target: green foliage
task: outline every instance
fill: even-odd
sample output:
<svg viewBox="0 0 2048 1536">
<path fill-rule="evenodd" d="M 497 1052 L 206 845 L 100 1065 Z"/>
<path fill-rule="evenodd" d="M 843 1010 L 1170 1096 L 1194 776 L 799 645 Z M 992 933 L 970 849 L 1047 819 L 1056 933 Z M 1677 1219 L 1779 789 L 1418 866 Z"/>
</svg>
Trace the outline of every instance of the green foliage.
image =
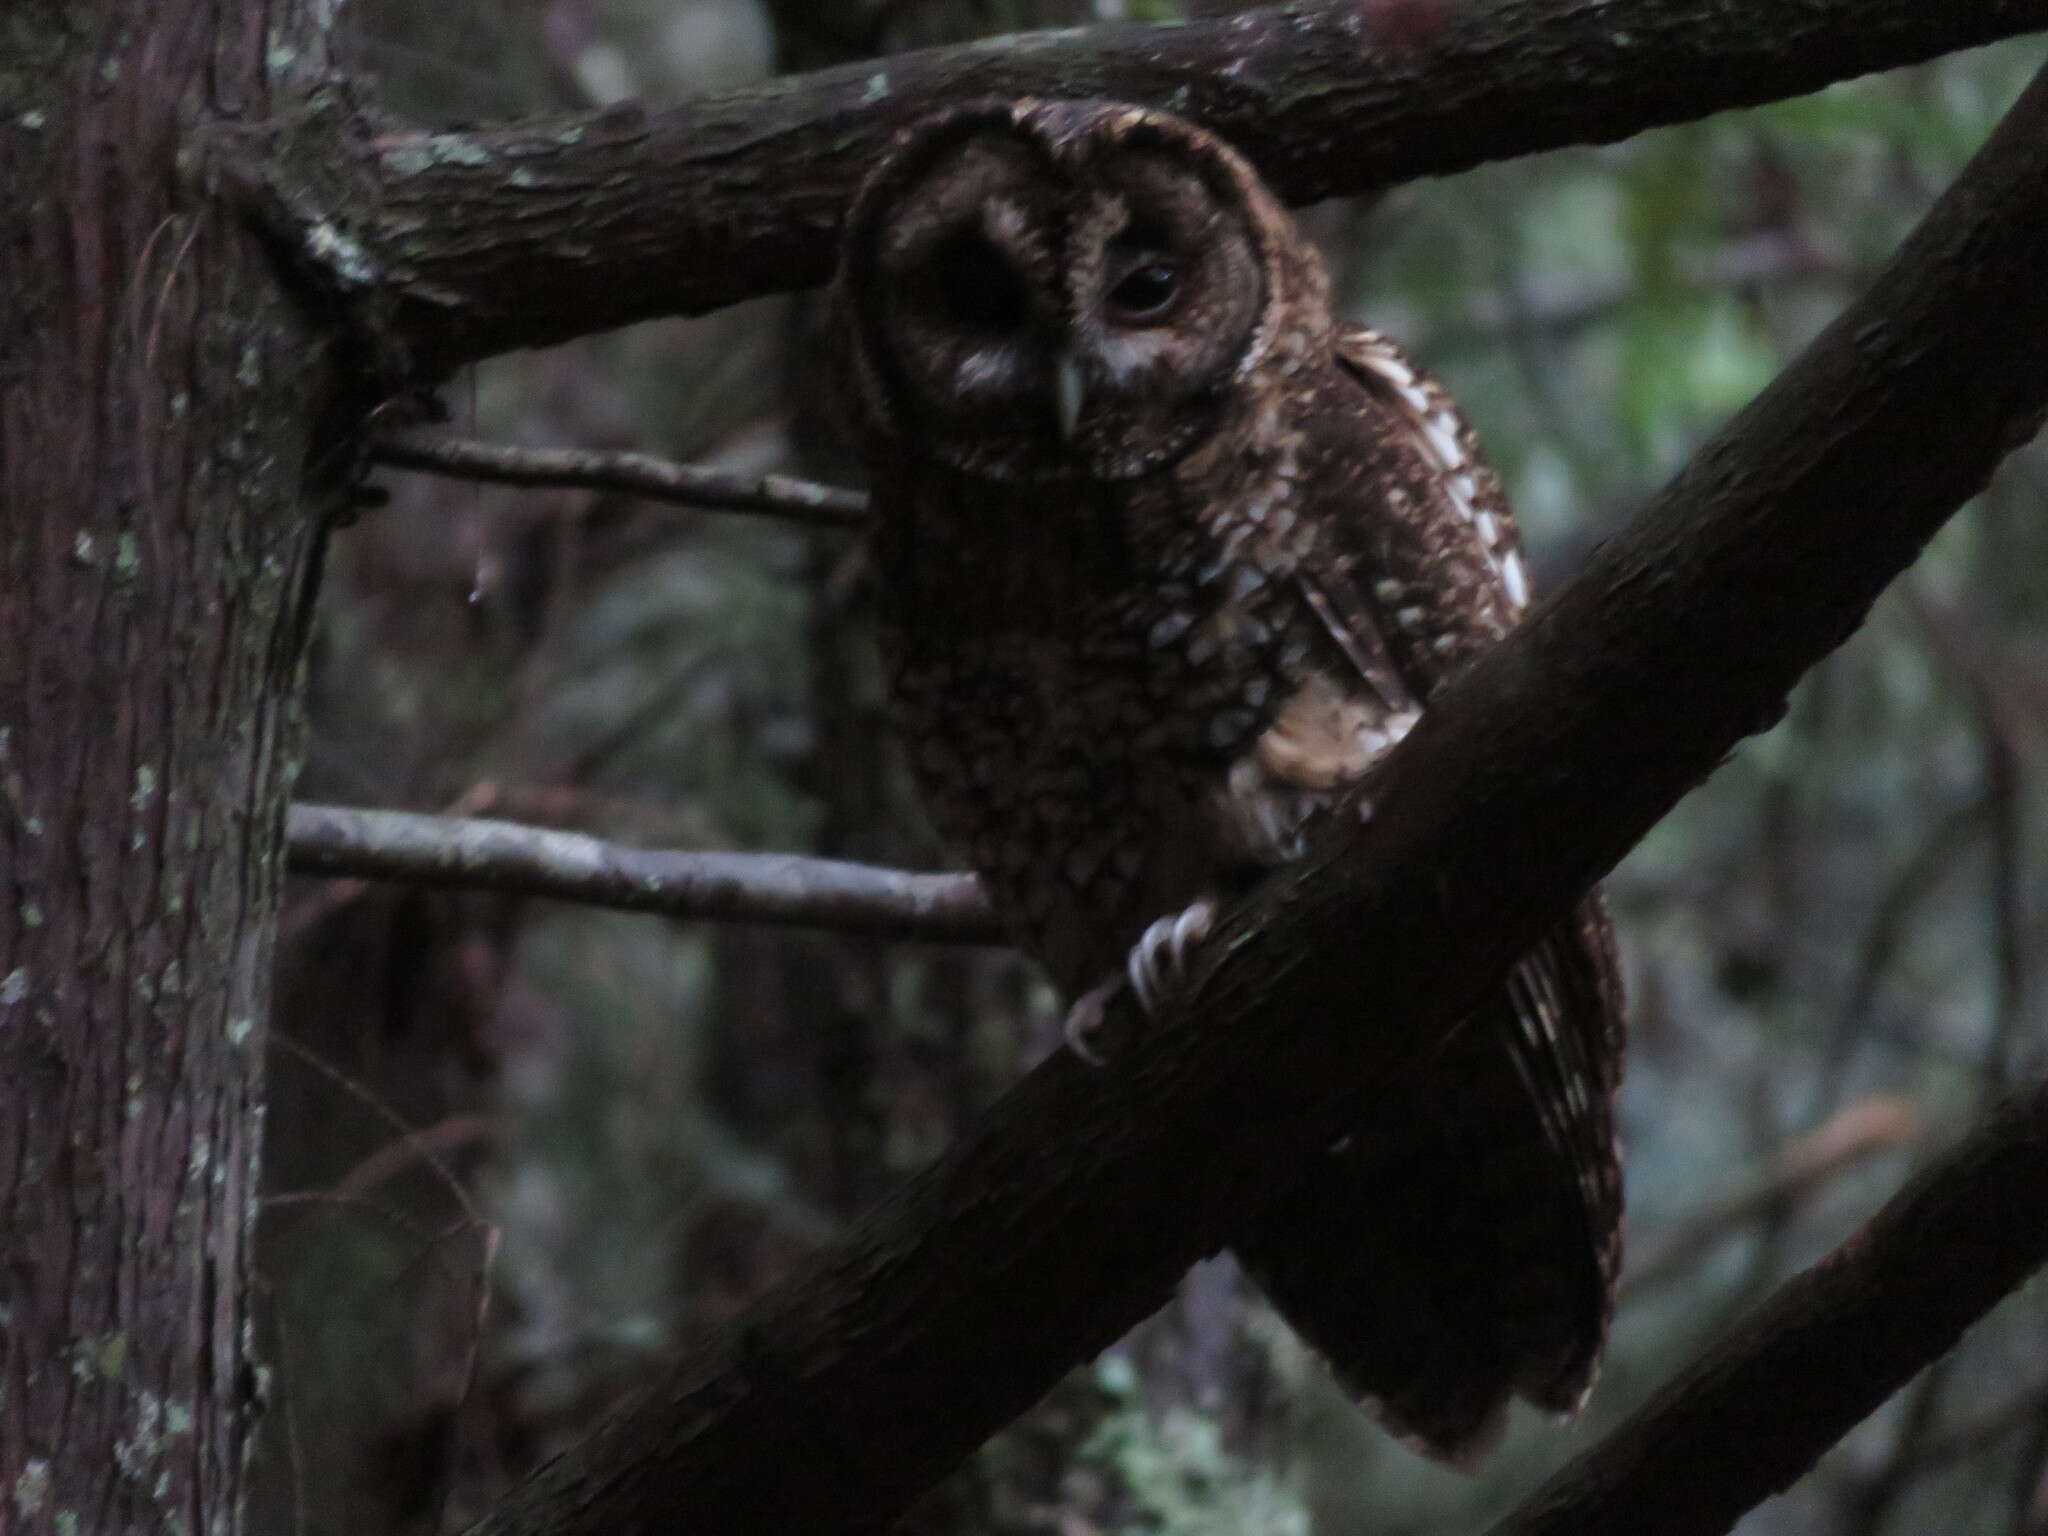
<svg viewBox="0 0 2048 1536">
<path fill-rule="evenodd" d="M 1124 1529 L 1153 1536 L 1310 1536 L 1309 1517 L 1287 1480 L 1226 1450 L 1217 1417 L 1177 1404 L 1159 1412 L 1139 1399 L 1134 1380 L 1098 1364 L 1097 1380 L 1113 1381 L 1121 1405 L 1104 1419 L 1078 1453 L 1076 1475 L 1085 1478 L 1091 1469 L 1125 1490 L 1131 1508 Z"/>
</svg>

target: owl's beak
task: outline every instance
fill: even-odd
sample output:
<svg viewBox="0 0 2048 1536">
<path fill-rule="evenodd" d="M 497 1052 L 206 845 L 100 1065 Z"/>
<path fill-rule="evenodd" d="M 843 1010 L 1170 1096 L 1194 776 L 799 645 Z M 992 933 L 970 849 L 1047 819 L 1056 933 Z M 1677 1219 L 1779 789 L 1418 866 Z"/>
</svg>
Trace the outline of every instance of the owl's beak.
<svg viewBox="0 0 2048 1536">
<path fill-rule="evenodd" d="M 1063 352 L 1058 359 L 1055 383 L 1055 403 L 1062 440 L 1072 440 L 1085 402 L 1086 387 L 1079 365 L 1072 355 Z"/>
</svg>

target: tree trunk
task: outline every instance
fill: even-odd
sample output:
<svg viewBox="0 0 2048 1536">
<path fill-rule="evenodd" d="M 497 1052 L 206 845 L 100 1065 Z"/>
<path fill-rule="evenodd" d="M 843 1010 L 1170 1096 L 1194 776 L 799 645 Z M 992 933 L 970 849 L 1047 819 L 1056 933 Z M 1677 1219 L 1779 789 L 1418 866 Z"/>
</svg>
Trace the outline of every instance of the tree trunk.
<svg viewBox="0 0 2048 1536">
<path fill-rule="evenodd" d="M 319 29 L 294 0 L 69 4 L 15 1 L 8 11 L 0 101 L 0 488 L 0 1208 L 0 1526 L 23 1533 L 236 1532 L 246 1456 L 262 1386 L 249 1349 L 250 1242 L 260 1141 L 260 1050 L 275 918 L 282 820 L 296 740 L 293 689 L 320 541 L 298 498 L 327 374 L 324 353 L 254 235 L 209 187 L 196 135 L 209 120 L 266 117 Z"/>
</svg>

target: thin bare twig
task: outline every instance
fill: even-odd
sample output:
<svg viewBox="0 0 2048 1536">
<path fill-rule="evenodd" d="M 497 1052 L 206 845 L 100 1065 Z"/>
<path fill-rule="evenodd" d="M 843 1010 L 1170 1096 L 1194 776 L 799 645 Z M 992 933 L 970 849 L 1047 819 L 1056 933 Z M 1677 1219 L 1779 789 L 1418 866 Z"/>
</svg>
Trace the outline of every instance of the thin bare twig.
<svg viewBox="0 0 2048 1536">
<path fill-rule="evenodd" d="M 2025 890 L 2026 806 L 2021 784 L 2029 756 L 2029 734 L 2023 716 L 2013 706 L 2001 669 L 1983 650 L 1963 617 L 1933 602 L 1909 584 L 1905 592 L 1906 606 L 1925 636 L 1931 656 L 1957 682 L 1970 700 L 1982 762 L 1982 796 L 1990 831 L 1986 931 L 1991 941 L 1991 971 L 1996 981 L 1980 1072 L 1985 1098 L 1997 1095 L 2010 1081 L 2012 1048 L 2023 1020 L 2031 988 L 2022 933 L 2026 925 Z"/>
<path fill-rule="evenodd" d="M 407 1215 L 367 1196 L 351 1194 L 329 1189 L 309 1189 L 280 1192 L 262 1197 L 260 1204 L 264 1212 L 300 1209 L 327 1210 L 343 1210 L 371 1216 L 394 1228 L 424 1248 L 439 1242 L 445 1234 L 434 1234 Z"/>
<path fill-rule="evenodd" d="M 1420 334 L 1403 338 L 1424 356 L 1437 357 L 1458 348 L 1493 348 L 1530 330 L 1549 338 L 1568 338 L 1596 324 L 1614 318 L 1642 296 L 1639 284 L 1630 277 L 1537 274 L 1518 288 L 1507 284 L 1475 294 L 1458 312 Z M 1869 274 L 1806 244 L 1775 235 L 1751 235 L 1735 241 L 1680 270 L 1679 279 L 1686 290 L 1708 294 L 1829 276 L 1852 286 L 1867 279 Z"/>
<path fill-rule="evenodd" d="M 282 1049 L 334 1084 L 398 1133 L 399 1138 L 410 1145 L 420 1161 L 424 1162 L 457 1204 L 467 1221 L 478 1227 L 489 1225 L 464 1184 L 444 1161 L 433 1142 L 420 1140 L 420 1132 L 376 1093 L 310 1047 L 275 1028 L 268 1034 L 271 1045 Z"/>
<path fill-rule="evenodd" d="M 1858 951 L 1845 999 L 1830 1028 L 1815 1075 L 1814 1104 L 1823 1109 L 1841 1089 L 1843 1079 L 1871 1027 L 1886 972 L 1910 933 L 1909 925 L 1920 904 L 1984 827 L 1990 806 L 1980 795 L 1945 812 L 1928 830 L 1880 896 Z"/>
<path fill-rule="evenodd" d="M 493 1224 L 482 1230 L 482 1246 L 472 1292 L 472 1328 L 466 1344 L 456 1399 L 450 1409 L 450 1419 L 457 1422 L 474 1395 L 478 1379 L 482 1344 L 487 1334 L 494 1272 L 501 1245 L 501 1231 Z M 456 1484 L 456 1469 L 451 1463 L 443 1472 L 434 1525 L 436 1532 L 446 1530 L 448 1513 Z"/>
<path fill-rule="evenodd" d="M 1826 1259 L 1795 1278 L 1593 1450 L 1574 1461 L 1492 1532 L 1491 1536 L 1620 1536 L 1648 1531 L 1681 1536 L 1725 1531 L 1744 1510 L 1788 1481 L 1921 1367 L 1947 1350 L 1970 1324 L 2048 1257 L 2048 1085 L 2037 1085 L 2011 1098 L 1963 1142 L 1916 1178 Z"/>
<path fill-rule="evenodd" d="M 352 1167 L 333 1188 L 340 1196 L 361 1196 L 416 1164 L 477 1143 L 487 1143 L 497 1137 L 498 1123 L 494 1116 L 474 1111 L 453 1114 L 378 1148 Z"/>
<path fill-rule="evenodd" d="M 2043 1426 L 2048 1424 L 2048 1372 L 2036 1371 L 2020 1388 L 2001 1401 L 1942 1428 L 1910 1449 L 1911 1470 L 1915 1474 L 1936 1473 L 1993 1452 L 2023 1429 L 2028 1431 L 2015 1485 L 2015 1500 L 2028 1503 L 2038 1481 L 2039 1463 L 2029 1459 Z M 1837 1473 L 1845 1494 L 1843 1503 L 1849 1506 L 1856 1488 L 1870 1477 L 1890 1474 L 1893 1465 L 1890 1461 L 1875 1474 Z"/>
<path fill-rule="evenodd" d="M 286 1440 L 293 1536 L 306 1536 L 307 1526 L 305 1500 L 305 1459 L 295 1407 L 297 1394 L 288 1390 L 278 1394 Z M 277 1332 L 279 1365 L 288 1372 L 292 1369 L 292 1342 L 282 1309 L 273 1306 L 273 1326 Z"/>
<path fill-rule="evenodd" d="M 682 464 L 646 453 L 566 449 L 533 449 L 444 436 L 433 432 L 408 429 L 384 433 L 372 446 L 372 458 L 388 466 L 477 481 L 535 487 L 563 486 L 609 491 L 701 510 L 759 513 L 816 526 L 859 528 L 866 524 L 868 501 L 860 492 L 778 475 L 752 477 Z"/>
<path fill-rule="evenodd" d="M 2024 1001 L 2026 982 L 2020 910 L 2022 836 L 2017 753 L 2001 712 L 1991 670 L 1971 649 L 1960 625 L 1919 597 L 1909 584 L 1905 601 L 1929 639 L 1930 648 L 1965 688 L 1973 706 L 1983 763 L 1983 802 L 1988 812 L 1990 836 L 1987 898 L 1992 971 L 1997 983 L 1978 1068 L 1980 1106 L 1990 1104 L 2008 1084 L 2007 1060 Z M 1924 1465 L 1922 1447 L 1936 1436 L 1943 1400 L 1956 1360 L 1951 1355 L 1930 1367 L 1912 1389 L 1885 1464 L 1850 1491 L 1840 1525 L 1846 1536 L 1879 1536 Z"/>
<path fill-rule="evenodd" d="M 1921 1117 L 1914 1103 L 1898 1095 L 1881 1094 L 1859 1100 L 1838 1111 L 1819 1127 L 1779 1150 L 1762 1171 L 1738 1181 L 1735 1189 L 1692 1218 L 1630 1267 L 1622 1288 L 1623 1298 L 1631 1298 L 1692 1268 L 1707 1251 L 1755 1219 L 1798 1200 L 1835 1175 L 1875 1152 L 1911 1143 L 1923 1133 Z"/>
<path fill-rule="evenodd" d="M 2048 1404 L 2037 1397 L 2033 1410 L 2033 1423 L 2013 1482 L 2008 1529 L 2010 1536 L 2038 1536 L 2048 1525 L 2048 1511 L 2044 1511 L 2044 1485 L 2048 1485 Z"/>
<path fill-rule="evenodd" d="M 1956 1358 L 1952 1353 L 1934 1361 L 1903 1395 L 1898 1426 L 1891 1450 L 1875 1474 L 1852 1485 L 1836 1525 L 1842 1536 L 1880 1536 L 1889 1526 L 1893 1513 L 1922 1467 L 1924 1446 L 1932 1439 L 1940 1416 L 1942 1401 L 1955 1369 Z"/>
<path fill-rule="evenodd" d="M 506 822 L 304 804 L 291 806 L 287 827 L 288 868 L 297 873 L 347 876 L 494 890 L 688 918 L 816 927 L 880 937 L 929 942 L 1001 944 L 1008 936 L 971 874 L 915 873 L 851 862 L 778 854 L 650 850 Z"/>
</svg>

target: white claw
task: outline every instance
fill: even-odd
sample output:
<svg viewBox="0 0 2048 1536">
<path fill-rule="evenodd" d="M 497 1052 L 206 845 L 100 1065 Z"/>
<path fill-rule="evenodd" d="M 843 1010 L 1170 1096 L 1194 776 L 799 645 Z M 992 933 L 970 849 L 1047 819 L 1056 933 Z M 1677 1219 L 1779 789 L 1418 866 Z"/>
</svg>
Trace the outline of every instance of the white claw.
<svg viewBox="0 0 2048 1536">
<path fill-rule="evenodd" d="M 1068 1046 L 1076 1056 L 1089 1065 L 1099 1068 L 1108 1065 L 1108 1057 L 1095 1046 L 1094 1040 L 1101 1032 L 1107 1001 L 1121 983 L 1121 978 L 1113 976 L 1084 994 L 1069 1008 L 1063 1024 L 1063 1035 Z"/>
<path fill-rule="evenodd" d="M 1128 954 L 1126 970 L 1133 990 L 1148 1014 L 1156 1014 L 1165 998 L 1181 983 L 1187 967 L 1189 950 L 1211 932 L 1216 911 L 1214 902 L 1204 897 L 1176 915 L 1159 919 L 1150 925 Z"/>
<path fill-rule="evenodd" d="M 1150 925 L 1129 952 L 1127 958 L 1127 971 L 1132 988 L 1147 1014 L 1156 1014 L 1159 988 L 1159 950 L 1170 939 L 1173 918 L 1161 918 Z"/>
<path fill-rule="evenodd" d="M 1206 937 L 1211 929 L 1215 913 L 1214 903 L 1205 899 L 1191 905 L 1175 919 L 1172 930 L 1171 951 L 1176 971 L 1185 971 L 1188 947 Z"/>
<path fill-rule="evenodd" d="M 1215 901 L 1204 898 L 1177 914 L 1160 918 L 1149 925 L 1127 954 L 1125 972 L 1112 975 L 1074 1001 L 1063 1022 L 1063 1034 L 1068 1047 L 1085 1062 L 1098 1067 L 1106 1065 L 1108 1058 L 1099 1046 L 1108 1000 L 1127 982 L 1146 1014 L 1155 1016 L 1184 978 L 1191 949 L 1210 934 L 1217 912 Z"/>
</svg>

